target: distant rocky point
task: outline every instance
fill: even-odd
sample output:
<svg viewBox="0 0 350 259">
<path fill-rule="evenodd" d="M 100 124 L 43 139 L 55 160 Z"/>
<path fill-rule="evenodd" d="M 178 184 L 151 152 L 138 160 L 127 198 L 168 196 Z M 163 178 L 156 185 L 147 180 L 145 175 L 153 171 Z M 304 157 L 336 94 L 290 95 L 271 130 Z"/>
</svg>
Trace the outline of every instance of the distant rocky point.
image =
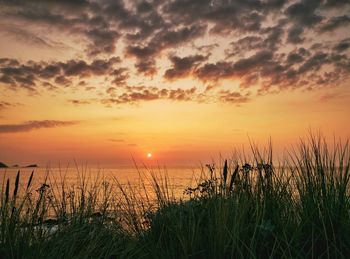
<svg viewBox="0 0 350 259">
<path fill-rule="evenodd" d="M 7 168 L 9 167 L 5 164 L 1 162 L 0 163 L 0 168 Z"/>
<path fill-rule="evenodd" d="M 27 166 L 24 167 L 27 168 L 31 168 L 38 167 L 38 165 L 36 164 L 31 164 Z"/>
</svg>

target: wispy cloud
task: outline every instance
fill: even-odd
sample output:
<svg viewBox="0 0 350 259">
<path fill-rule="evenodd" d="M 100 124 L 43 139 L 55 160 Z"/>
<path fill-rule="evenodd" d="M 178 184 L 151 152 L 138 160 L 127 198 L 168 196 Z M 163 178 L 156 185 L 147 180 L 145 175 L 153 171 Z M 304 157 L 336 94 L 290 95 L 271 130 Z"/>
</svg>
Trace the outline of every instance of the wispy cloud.
<svg viewBox="0 0 350 259">
<path fill-rule="evenodd" d="M 87 105 L 91 103 L 93 101 L 91 100 L 81 100 L 75 99 L 71 99 L 67 101 L 73 104 L 78 106 L 81 105 Z"/>
<path fill-rule="evenodd" d="M 0 133 L 11 133 L 26 132 L 43 128 L 50 128 L 63 127 L 75 125 L 79 123 L 80 122 L 74 121 L 67 121 L 47 120 L 43 120 L 41 121 L 28 121 L 23 123 L 17 124 L 0 124 Z"/>
<path fill-rule="evenodd" d="M 107 139 L 108 141 L 113 142 L 122 143 L 120 142 L 125 142 L 125 140 L 121 139 Z"/>
<path fill-rule="evenodd" d="M 12 103 L 5 101 L 0 101 L 0 111 L 3 110 L 8 109 L 6 108 L 14 107 L 19 105 L 21 104 L 16 103 Z"/>
</svg>

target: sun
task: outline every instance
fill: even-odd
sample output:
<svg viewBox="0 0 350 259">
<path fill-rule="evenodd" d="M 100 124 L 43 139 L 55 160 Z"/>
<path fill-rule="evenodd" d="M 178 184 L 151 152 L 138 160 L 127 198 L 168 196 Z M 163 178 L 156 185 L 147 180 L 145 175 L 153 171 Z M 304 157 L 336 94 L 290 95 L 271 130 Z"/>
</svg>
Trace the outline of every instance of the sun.
<svg viewBox="0 0 350 259">
<path fill-rule="evenodd" d="M 148 153 L 147 156 L 149 158 L 153 157 L 152 156 L 152 153 Z"/>
</svg>

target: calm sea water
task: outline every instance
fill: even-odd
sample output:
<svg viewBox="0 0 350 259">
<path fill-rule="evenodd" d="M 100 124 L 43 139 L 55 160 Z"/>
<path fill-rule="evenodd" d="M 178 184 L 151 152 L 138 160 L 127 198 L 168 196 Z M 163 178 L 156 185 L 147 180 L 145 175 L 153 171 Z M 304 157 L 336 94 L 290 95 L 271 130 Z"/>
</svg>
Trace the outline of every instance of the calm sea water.
<svg viewBox="0 0 350 259">
<path fill-rule="evenodd" d="M 201 176 L 201 168 L 180 167 L 160 168 L 147 168 L 125 167 L 120 167 L 103 169 L 84 167 L 70 167 L 66 168 L 12 168 L 0 169 L 0 187 L 3 191 L 8 178 L 10 181 L 10 192 L 12 192 L 18 170 L 20 173 L 20 185 L 19 192 L 24 192 L 32 171 L 34 171 L 34 176 L 32 182 L 32 189 L 36 189 L 46 182 L 52 188 L 60 188 L 64 182 L 65 188 L 77 188 L 84 185 L 88 188 L 96 184 L 106 183 L 113 184 L 129 185 L 136 189 L 146 186 L 147 189 L 152 189 L 152 181 L 153 177 L 157 178 L 159 183 L 163 183 L 166 177 L 170 188 L 177 196 L 181 196 L 186 188 L 194 185 Z"/>
</svg>

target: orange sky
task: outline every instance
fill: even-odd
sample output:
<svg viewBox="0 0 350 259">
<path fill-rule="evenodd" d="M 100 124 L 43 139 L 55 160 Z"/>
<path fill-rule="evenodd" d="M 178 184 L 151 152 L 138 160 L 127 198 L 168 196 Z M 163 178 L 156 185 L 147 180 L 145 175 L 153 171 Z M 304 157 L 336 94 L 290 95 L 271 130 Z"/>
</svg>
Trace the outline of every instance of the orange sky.
<svg viewBox="0 0 350 259">
<path fill-rule="evenodd" d="M 74 160 L 107 166 L 132 164 L 132 158 L 139 162 L 148 161 L 147 154 L 152 153 L 152 160 L 166 166 L 205 163 L 220 155 L 229 156 L 234 149 L 249 144 L 249 138 L 263 146 L 271 136 L 276 152 L 280 154 L 302 137 L 307 136 L 309 130 L 321 130 L 329 140 L 334 136 L 345 139 L 349 137 L 350 88 L 350 4 L 334 1 L 253 1 L 245 3 L 238 1 L 189 0 L 161 1 L 80 1 L 73 4 L 69 2 L 54 3 L 42 1 L 34 3 L 17 2 L 12 4 L 0 3 L 0 160 L 10 165 L 36 163 L 41 165 L 63 163 Z"/>
</svg>

